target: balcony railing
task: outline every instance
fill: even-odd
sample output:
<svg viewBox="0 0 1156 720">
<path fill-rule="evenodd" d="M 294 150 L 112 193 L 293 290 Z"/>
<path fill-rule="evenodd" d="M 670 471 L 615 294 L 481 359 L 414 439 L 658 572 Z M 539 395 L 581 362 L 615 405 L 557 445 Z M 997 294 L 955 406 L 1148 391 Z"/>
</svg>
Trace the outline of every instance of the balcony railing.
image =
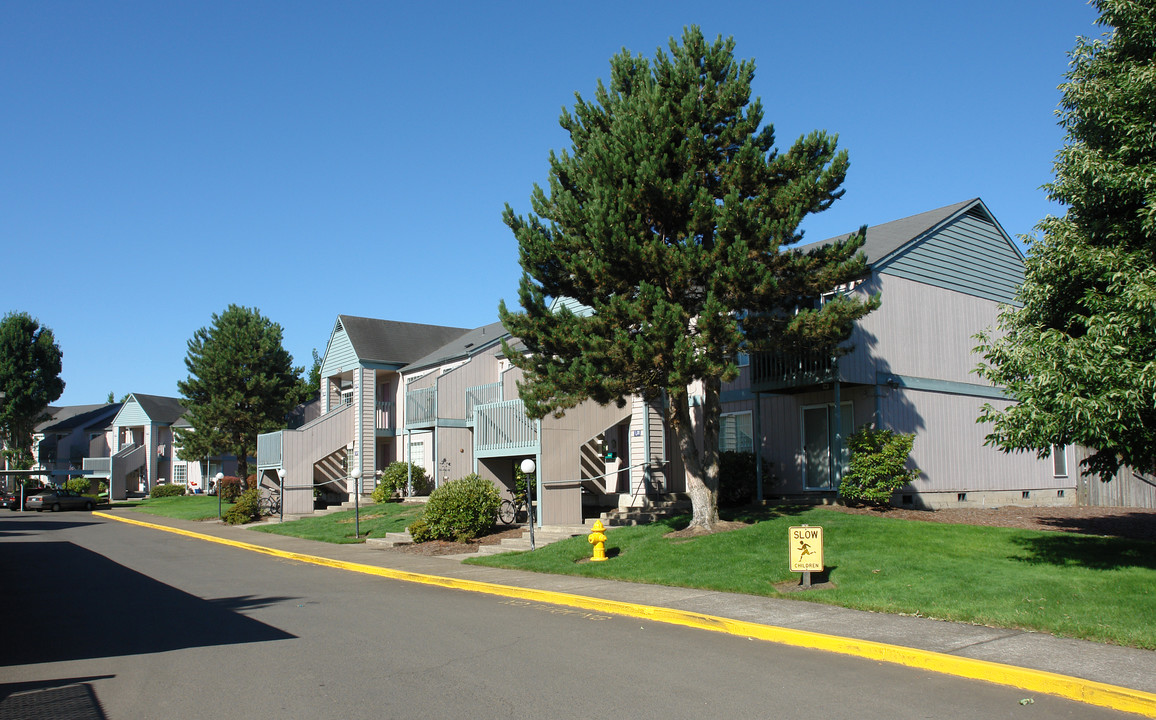
<svg viewBox="0 0 1156 720">
<path fill-rule="evenodd" d="M 280 468 L 282 465 L 283 443 L 284 431 L 277 431 L 270 433 L 259 434 L 257 438 L 257 464 L 259 469 L 270 468 Z"/>
<path fill-rule="evenodd" d="M 392 401 L 377 401 L 375 404 L 375 429 L 385 430 L 395 429 L 396 425 L 396 418 L 395 403 Z"/>
<path fill-rule="evenodd" d="M 502 401 L 502 382 L 497 382 L 484 385 L 470 387 L 465 390 L 465 419 L 469 422 L 473 422 L 475 418 L 475 408 L 480 405 L 498 402 Z"/>
<path fill-rule="evenodd" d="M 497 451 L 518 451 L 535 447 L 538 443 L 538 439 L 535 422 L 527 416 L 521 399 L 475 406 L 475 449 L 479 454 Z"/>
<path fill-rule="evenodd" d="M 775 389 L 798 388 L 833 381 L 837 376 L 837 361 L 830 353 L 811 352 L 813 353 L 759 353 L 752 355 L 750 361 L 752 386 L 759 389 Z"/>
<path fill-rule="evenodd" d="M 406 391 L 406 404 L 405 421 L 406 425 L 423 425 L 435 423 L 437 418 L 437 387 L 428 388 Z"/>
</svg>

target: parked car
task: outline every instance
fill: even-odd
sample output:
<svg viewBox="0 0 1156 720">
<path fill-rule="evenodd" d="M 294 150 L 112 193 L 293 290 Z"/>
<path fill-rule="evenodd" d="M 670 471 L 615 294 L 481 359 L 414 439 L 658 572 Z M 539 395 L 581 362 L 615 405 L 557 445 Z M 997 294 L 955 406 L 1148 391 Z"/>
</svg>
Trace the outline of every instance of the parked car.
<svg viewBox="0 0 1156 720">
<path fill-rule="evenodd" d="M 0 508 L 8 508 L 15 511 L 20 509 L 21 489 L 18 487 L 13 490 L 0 493 Z M 28 510 L 28 499 L 35 494 L 49 489 L 47 488 L 36 487 L 34 488 L 26 488 L 24 491 L 24 507 Z"/>
<path fill-rule="evenodd" d="M 54 512 L 67 509 L 77 509 L 92 510 L 95 506 L 94 500 L 74 491 L 58 489 L 54 490 L 41 490 L 27 499 L 25 504 L 27 509 L 39 511 L 47 509 Z"/>
</svg>

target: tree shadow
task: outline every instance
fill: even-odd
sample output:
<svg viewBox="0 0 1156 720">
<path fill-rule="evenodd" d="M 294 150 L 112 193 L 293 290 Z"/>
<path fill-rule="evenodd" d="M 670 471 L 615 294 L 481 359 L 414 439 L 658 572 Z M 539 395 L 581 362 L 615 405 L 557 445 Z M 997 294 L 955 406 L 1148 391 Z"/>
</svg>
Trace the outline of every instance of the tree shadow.
<svg viewBox="0 0 1156 720">
<path fill-rule="evenodd" d="M 83 548 L 67 542 L 5 543 L 0 558 L 0 576 L 5 578 L 5 591 L 0 594 L 0 617 L 7 618 L 4 641 L 0 645 L 0 666 L 5 666 L 163 652 L 185 648 L 287 640 L 295 636 L 241 614 L 238 610 L 264 607 L 296 598 L 246 596 L 206 600 L 162 583 Z"/>
<path fill-rule="evenodd" d="M 1012 556 L 1011 559 L 1029 564 L 1083 567 L 1098 570 L 1112 570 L 1128 568 L 1156 569 L 1156 555 L 1152 552 L 1153 544 L 1149 542 L 1110 537 L 1102 537 L 1069 533 L 1050 533 L 1040 536 L 1013 538 L 1014 542 L 1026 551 L 1026 556 Z"/>
<path fill-rule="evenodd" d="M 50 521 L 40 518 L 37 513 L 28 518 L 20 517 L 3 521 L 0 525 L 0 537 L 17 536 L 35 534 L 56 530 L 73 529 L 98 524 L 97 522 L 88 520 L 63 521 L 55 520 Z"/>
<path fill-rule="evenodd" d="M 1088 535 L 1110 536 L 1144 540 L 1150 540 L 1156 537 L 1156 517 L 1150 512 L 1136 512 L 1120 514 L 1107 514 L 1095 517 L 1042 517 L 1037 521 L 1041 524 L 1055 529 Z"/>
</svg>

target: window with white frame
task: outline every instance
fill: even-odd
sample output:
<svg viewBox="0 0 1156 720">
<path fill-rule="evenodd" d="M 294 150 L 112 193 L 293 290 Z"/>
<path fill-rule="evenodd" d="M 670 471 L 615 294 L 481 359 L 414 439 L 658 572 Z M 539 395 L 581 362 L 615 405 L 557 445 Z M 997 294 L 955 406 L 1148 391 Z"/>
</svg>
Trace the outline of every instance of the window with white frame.
<svg viewBox="0 0 1156 720">
<path fill-rule="evenodd" d="M 1055 477 L 1068 477 L 1067 452 L 1067 445 L 1052 445 L 1053 473 Z"/>
<path fill-rule="evenodd" d="M 728 413 L 721 415 L 720 420 L 719 447 L 720 451 L 753 452 L 752 413 L 749 411 L 736 413 Z"/>
<path fill-rule="evenodd" d="M 410 460 L 413 464 L 424 468 L 425 464 L 425 444 L 421 442 L 416 442 L 410 445 Z"/>
<path fill-rule="evenodd" d="M 172 464 L 172 481 L 176 484 L 187 484 L 187 465 L 184 463 L 177 462 Z"/>
</svg>

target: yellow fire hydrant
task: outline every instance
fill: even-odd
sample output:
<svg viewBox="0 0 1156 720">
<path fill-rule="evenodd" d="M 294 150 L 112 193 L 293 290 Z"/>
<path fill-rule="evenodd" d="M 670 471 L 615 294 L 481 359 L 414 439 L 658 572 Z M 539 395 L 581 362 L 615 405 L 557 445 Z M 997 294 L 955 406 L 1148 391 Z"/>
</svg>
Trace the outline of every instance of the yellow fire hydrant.
<svg viewBox="0 0 1156 720">
<path fill-rule="evenodd" d="M 604 561 L 608 560 L 605 550 L 606 535 L 604 533 L 605 528 L 599 519 L 592 527 L 592 532 L 588 537 L 588 542 L 593 545 L 593 554 L 591 562 Z"/>
</svg>

